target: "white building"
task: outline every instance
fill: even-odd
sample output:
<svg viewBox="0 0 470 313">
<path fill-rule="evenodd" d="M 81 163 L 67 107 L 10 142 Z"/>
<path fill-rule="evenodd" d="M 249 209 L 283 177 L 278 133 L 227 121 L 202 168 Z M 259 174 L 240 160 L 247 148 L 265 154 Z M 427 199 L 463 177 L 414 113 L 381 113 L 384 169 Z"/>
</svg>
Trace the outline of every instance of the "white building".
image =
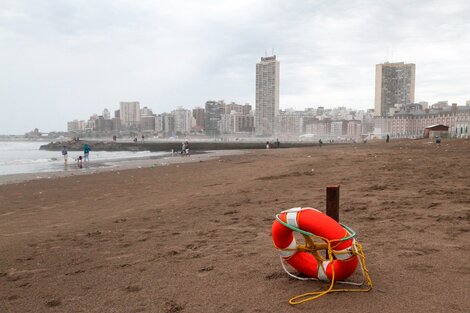
<svg viewBox="0 0 470 313">
<path fill-rule="evenodd" d="M 275 132 L 276 117 L 279 113 L 279 78 L 280 70 L 279 61 L 276 61 L 276 56 L 272 56 L 268 57 L 262 57 L 261 62 L 256 64 L 256 100 L 255 123 L 255 133 L 259 136 L 272 136 Z"/>
<path fill-rule="evenodd" d="M 133 101 L 135 102 L 120 102 L 120 117 L 121 123 L 124 127 L 129 128 L 138 128 L 140 125 L 140 116 L 141 118 L 140 109 L 140 105 L 138 101 Z"/>
<path fill-rule="evenodd" d="M 103 111 L 102 115 L 105 120 L 107 120 L 111 119 L 111 115 L 109 110 L 106 107 Z"/>
<path fill-rule="evenodd" d="M 85 120 L 74 120 L 72 121 L 67 123 L 67 128 L 68 132 L 84 131 L 86 127 L 86 123 L 87 124 Z"/>
<path fill-rule="evenodd" d="M 187 134 L 191 132 L 193 118 L 191 110 L 188 110 L 181 107 L 178 107 L 176 110 L 172 111 L 172 113 L 174 117 L 174 131 L 183 134 Z"/>
</svg>

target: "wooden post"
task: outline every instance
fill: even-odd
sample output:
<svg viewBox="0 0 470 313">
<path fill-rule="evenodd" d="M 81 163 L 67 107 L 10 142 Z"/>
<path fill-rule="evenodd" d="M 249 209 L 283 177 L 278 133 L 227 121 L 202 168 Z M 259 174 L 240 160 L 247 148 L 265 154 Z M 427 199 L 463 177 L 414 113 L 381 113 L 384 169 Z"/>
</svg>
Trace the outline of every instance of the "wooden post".
<svg viewBox="0 0 470 313">
<path fill-rule="evenodd" d="M 327 215 L 332 218 L 339 223 L 339 204 L 340 186 L 338 185 L 328 185 L 326 188 L 326 215 Z M 326 258 L 328 258 L 328 252 L 326 252 Z"/>
<path fill-rule="evenodd" d="M 335 221 L 339 222 L 339 204 L 340 190 L 340 186 L 338 185 L 328 185 L 326 188 L 326 214 L 330 217 L 334 219 Z"/>
</svg>

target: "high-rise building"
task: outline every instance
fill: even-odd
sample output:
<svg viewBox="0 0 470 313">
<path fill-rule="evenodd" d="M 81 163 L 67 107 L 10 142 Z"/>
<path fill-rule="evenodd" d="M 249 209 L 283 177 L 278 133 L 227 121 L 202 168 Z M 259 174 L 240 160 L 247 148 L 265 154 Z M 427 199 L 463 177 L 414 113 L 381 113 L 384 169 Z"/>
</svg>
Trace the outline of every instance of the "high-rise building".
<svg viewBox="0 0 470 313">
<path fill-rule="evenodd" d="M 276 56 L 272 56 L 268 57 L 262 57 L 261 62 L 256 64 L 256 101 L 255 124 L 255 134 L 259 136 L 272 136 L 275 132 L 275 127 L 276 117 L 279 113 L 279 67 L 280 69 L 279 61 L 276 60 Z"/>
<path fill-rule="evenodd" d="M 385 117 L 390 115 L 397 106 L 405 106 L 403 105 L 414 103 L 415 97 L 415 64 L 405 64 L 404 62 L 394 63 L 376 64 L 375 98 L 375 116 Z"/>
<path fill-rule="evenodd" d="M 102 113 L 103 118 L 107 120 L 111 119 L 111 114 L 110 112 L 106 107 L 103 111 L 103 115 Z"/>
<path fill-rule="evenodd" d="M 204 128 L 206 135 L 211 136 L 216 136 L 220 134 L 220 122 L 224 113 L 225 115 L 225 102 L 221 100 L 222 101 L 207 101 L 205 104 L 205 123 Z"/>
<path fill-rule="evenodd" d="M 139 102 L 135 101 L 133 102 L 120 102 L 120 118 L 122 126 L 123 126 L 129 129 L 135 129 L 139 127 L 140 125 L 140 106 Z"/>
<path fill-rule="evenodd" d="M 192 112 L 193 112 L 193 117 L 195 120 L 195 125 L 192 127 L 198 130 L 203 130 L 204 128 L 205 109 L 204 108 L 196 107 L 198 108 L 194 108 Z"/>
<path fill-rule="evenodd" d="M 174 117 L 174 129 L 177 134 L 186 134 L 190 133 L 192 126 L 192 112 L 191 110 L 187 110 L 179 106 L 176 110 L 172 111 L 172 113 Z"/>
</svg>

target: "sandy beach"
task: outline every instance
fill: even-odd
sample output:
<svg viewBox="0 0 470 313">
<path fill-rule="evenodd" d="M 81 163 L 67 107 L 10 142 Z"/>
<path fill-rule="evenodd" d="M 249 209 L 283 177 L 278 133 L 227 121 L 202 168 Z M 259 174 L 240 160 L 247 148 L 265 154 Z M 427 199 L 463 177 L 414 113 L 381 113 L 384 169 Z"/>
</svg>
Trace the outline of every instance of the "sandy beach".
<svg viewBox="0 0 470 313">
<path fill-rule="evenodd" d="M 302 148 L 260 150 L 177 164 L 61 177 L 0 185 L 0 312 L 227 312 L 236 313 L 269 312 L 468 312 L 470 308 L 470 181 L 470 140 L 448 140 L 438 147 L 427 140 L 413 140 Z M 311 206 L 323 211 L 325 206 L 325 186 L 334 183 L 341 184 L 341 221 L 356 230 L 363 246 L 374 287 L 371 292 L 331 294 L 314 301 L 296 306 L 289 305 L 288 300 L 295 295 L 328 287 L 325 283 L 298 281 L 290 278 L 283 272 L 270 233 L 275 214 L 286 208 Z"/>
</svg>

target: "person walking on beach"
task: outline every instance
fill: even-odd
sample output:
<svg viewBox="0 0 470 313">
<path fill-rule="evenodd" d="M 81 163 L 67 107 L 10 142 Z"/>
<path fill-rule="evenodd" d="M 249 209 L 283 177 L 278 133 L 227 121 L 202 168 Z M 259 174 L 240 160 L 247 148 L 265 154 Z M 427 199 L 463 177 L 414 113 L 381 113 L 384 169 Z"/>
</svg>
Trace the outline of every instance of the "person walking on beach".
<svg viewBox="0 0 470 313">
<path fill-rule="evenodd" d="M 91 149 L 88 144 L 85 143 L 84 146 L 84 160 L 85 162 L 89 162 L 89 153 Z"/>
<path fill-rule="evenodd" d="M 388 135 L 387 133 L 386 139 L 386 143 L 389 143 L 390 139 L 389 133 Z"/>
<path fill-rule="evenodd" d="M 186 152 L 186 142 L 184 142 L 182 143 L 181 156 L 184 156 Z"/>
<path fill-rule="evenodd" d="M 67 166 L 68 156 L 68 152 L 66 146 L 63 146 L 62 153 L 64 160 L 64 165 Z"/>
<path fill-rule="evenodd" d="M 266 149 L 269 149 L 270 148 L 270 144 L 268 140 L 266 143 Z"/>
<path fill-rule="evenodd" d="M 190 156 L 189 149 L 189 143 L 187 140 L 185 143 L 185 154 L 186 156 Z"/>
<path fill-rule="evenodd" d="M 319 142 L 319 147 L 321 148 L 323 144 L 322 140 L 320 138 L 319 140 L 318 144 Z"/>
</svg>

